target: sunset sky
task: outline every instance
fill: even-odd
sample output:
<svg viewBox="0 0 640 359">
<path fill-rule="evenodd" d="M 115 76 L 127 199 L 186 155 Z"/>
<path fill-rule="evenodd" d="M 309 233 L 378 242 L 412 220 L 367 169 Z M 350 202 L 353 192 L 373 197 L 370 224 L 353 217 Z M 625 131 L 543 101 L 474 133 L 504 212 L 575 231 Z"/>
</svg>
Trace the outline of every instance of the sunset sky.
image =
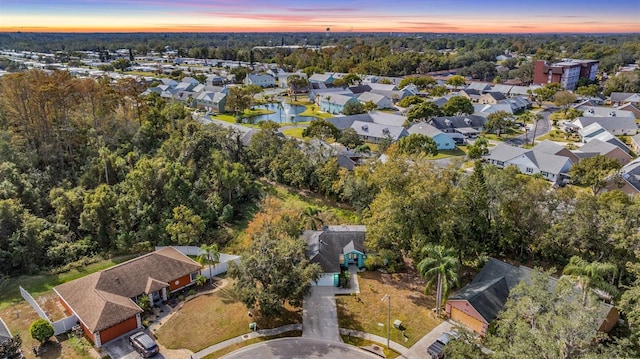
<svg viewBox="0 0 640 359">
<path fill-rule="evenodd" d="M 522 33 L 547 32 L 640 32 L 640 0 L 616 0 L 604 1 L 582 0 L 540 0 L 534 1 L 512 0 L 320 0 L 313 1 L 299 0 L 62 0 L 0 0 L 0 31 L 29 31 L 52 32 L 60 31 L 93 32 L 254 32 L 262 31 L 277 32 L 311 31 L 322 32 L 329 26 L 332 32 L 356 31 L 409 32 L 471 32 L 476 33 L 499 32 Z"/>
</svg>

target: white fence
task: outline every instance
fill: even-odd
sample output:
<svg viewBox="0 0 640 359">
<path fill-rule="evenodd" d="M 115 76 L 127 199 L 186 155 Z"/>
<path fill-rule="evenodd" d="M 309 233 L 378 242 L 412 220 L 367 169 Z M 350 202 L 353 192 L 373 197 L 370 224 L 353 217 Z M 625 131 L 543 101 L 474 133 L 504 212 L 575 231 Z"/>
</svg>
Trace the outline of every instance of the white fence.
<svg viewBox="0 0 640 359">
<path fill-rule="evenodd" d="M 230 263 L 234 262 L 238 265 L 240 261 L 240 257 L 235 255 L 220 253 L 219 256 L 219 263 L 211 267 L 211 276 L 209 270 L 209 266 L 204 266 L 202 273 L 208 280 L 212 276 L 216 276 L 225 273 L 228 269 Z M 193 246 L 173 246 L 173 248 L 188 256 L 198 256 L 204 253 L 199 247 Z M 155 250 L 158 250 L 165 247 L 156 247 Z"/>
<path fill-rule="evenodd" d="M 72 329 L 78 322 L 77 316 L 73 315 L 54 322 L 53 323 L 47 314 L 40 306 L 37 302 L 30 294 L 30 293 L 20 286 L 19 287 L 21 295 L 31 306 L 35 310 L 39 317 L 48 321 L 53 325 L 54 329 L 54 335 L 58 335 L 66 332 Z"/>
</svg>

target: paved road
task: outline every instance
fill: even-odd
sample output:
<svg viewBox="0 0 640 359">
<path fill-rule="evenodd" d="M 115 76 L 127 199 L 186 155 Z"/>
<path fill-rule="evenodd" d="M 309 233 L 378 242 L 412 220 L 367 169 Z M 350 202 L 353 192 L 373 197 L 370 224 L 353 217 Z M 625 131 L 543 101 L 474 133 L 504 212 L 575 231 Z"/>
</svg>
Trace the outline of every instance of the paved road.
<svg viewBox="0 0 640 359">
<path fill-rule="evenodd" d="M 330 341 L 340 342 L 339 330 L 335 297 L 334 291 L 334 287 L 322 287 L 319 286 L 311 288 L 311 293 L 304 299 L 303 308 L 303 337 L 308 338 L 315 338 Z"/>
<path fill-rule="evenodd" d="M 539 120 L 535 130 L 535 134 L 531 133 L 534 131 L 528 131 L 530 132 L 511 139 L 504 142 L 515 146 L 521 146 L 527 141 L 531 141 L 532 136 L 539 137 L 544 135 L 551 130 L 551 123 L 549 119 L 550 115 L 559 109 L 554 107 L 549 107 L 537 113 L 543 118 Z"/>
<path fill-rule="evenodd" d="M 287 338 L 277 339 L 262 343 L 255 344 L 239 350 L 222 357 L 224 359 L 281 359 L 298 358 L 313 359 L 336 358 L 363 359 L 381 358 L 373 354 L 364 351 L 353 346 L 337 342 L 333 342 L 317 339 L 300 337 L 296 338 Z"/>
</svg>

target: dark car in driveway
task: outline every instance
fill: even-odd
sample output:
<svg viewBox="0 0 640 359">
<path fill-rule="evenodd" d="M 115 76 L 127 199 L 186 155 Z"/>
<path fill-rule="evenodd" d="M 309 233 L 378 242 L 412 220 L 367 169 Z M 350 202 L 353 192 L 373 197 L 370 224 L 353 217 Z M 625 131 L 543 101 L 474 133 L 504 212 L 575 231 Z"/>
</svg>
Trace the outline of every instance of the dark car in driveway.
<svg viewBox="0 0 640 359">
<path fill-rule="evenodd" d="M 433 359 L 440 359 L 444 358 L 444 351 L 446 346 L 451 339 L 457 339 L 459 336 L 458 332 L 454 330 L 448 333 L 443 334 L 433 343 L 427 348 L 427 352 L 431 357 Z"/>
<path fill-rule="evenodd" d="M 129 337 L 129 342 L 138 353 L 144 358 L 148 358 L 153 356 L 159 353 L 159 347 L 155 342 L 149 335 L 144 332 L 137 332 Z"/>
</svg>

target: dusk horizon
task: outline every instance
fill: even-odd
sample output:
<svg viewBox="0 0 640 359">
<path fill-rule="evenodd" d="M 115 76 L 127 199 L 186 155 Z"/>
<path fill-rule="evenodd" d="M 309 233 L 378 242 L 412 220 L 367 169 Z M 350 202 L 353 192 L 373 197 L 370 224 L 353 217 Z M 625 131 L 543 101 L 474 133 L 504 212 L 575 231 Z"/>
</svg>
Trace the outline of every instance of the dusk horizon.
<svg viewBox="0 0 640 359">
<path fill-rule="evenodd" d="M 130 33 L 135 32 L 213 32 L 325 32 L 328 27 L 331 32 L 368 32 L 510 34 L 546 33 L 640 33 L 640 2 L 633 0 L 612 0 L 605 5 L 592 1 L 562 1 L 541 0 L 535 3 L 514 3 L 503 0 L 491 0 L 480 3 L 469 1 L 403 1 L 392 3 L 380 1 L 326 1 L 321 5 L 307 5 L 289 0 L 275 0 L 267 4 L 254 0 L 221 0 L 210 2 L 202 0 L 173 1 L 125 0 L 108 0 L 97 3 L 77 0 L 47 1 L 43 0 L 3 0 L 0 6 L 0 32 Z"/>
</svg>

